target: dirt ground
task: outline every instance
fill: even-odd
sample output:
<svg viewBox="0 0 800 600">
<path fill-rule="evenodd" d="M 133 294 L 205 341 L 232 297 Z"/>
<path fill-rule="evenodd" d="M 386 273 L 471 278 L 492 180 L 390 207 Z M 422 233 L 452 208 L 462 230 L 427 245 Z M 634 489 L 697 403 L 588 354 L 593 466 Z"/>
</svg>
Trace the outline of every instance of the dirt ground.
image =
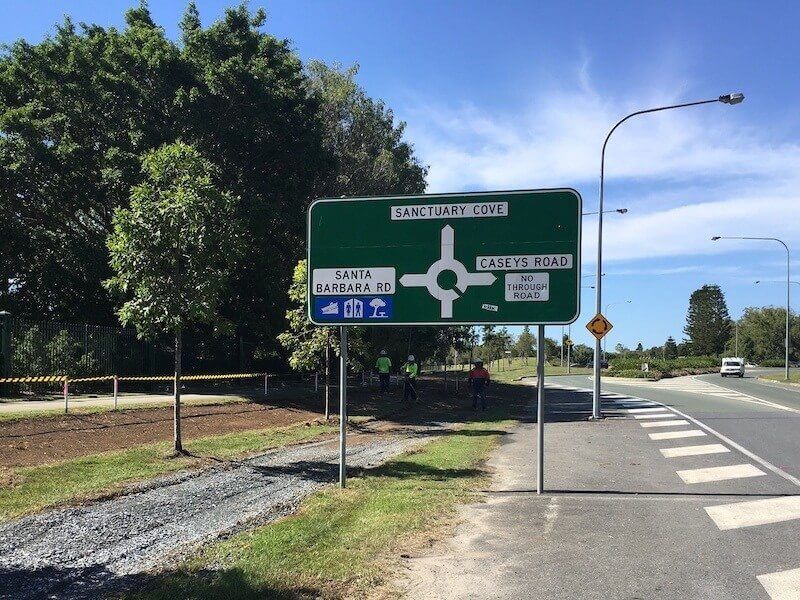
<svg viewBox="0 0 800 600">
<path fill-rule="evenodd" d="M 149 443 L 171 441 L 173 433 L 172 407 L 158 407 L 34 418 L 0 423 L 0 467 L 40 465 L 107 451 L 125 449 Z M 259 400 L 220 405 L 186 405 L 182 407 L 182 431 L 185 440 L 216 435 L 317 421 L 323 418 L 321 398 L 312 396 L 302 399 L 283 400 L 273 396 L 269 401 Z M 469 417 L 469 400 L 463 387 L 459 395 L 446 391 L 439 382 L 419 382 L 420 402 L 413 407 L 405 406 L 398 388 L 383 399 L 374 389 L 348 389 L 349 415 L 383 417 L 396 425 L 418 423 L 422 420 L 458 420 Z M 338 413 L 338 394 L 331 394 L 332 417 Z M 503 396 L 517 396 L 519 392 L 508 386 Z"/>
<path fill-rule="evenodd" d="M 121 449 L 172 439 L 173 419 L 171 407 L 77 414 L 43 419 L 26 419 L 0 424 L 0 465 L 7 467 L 44 464 L 105 451 Z M 289 425 L 295 423 L 317 420 L 321 414 L 298 408 L 286 408 L 267 404 L 238 403 L 226 405 L 182 407 L 182 431 L 185 440 L 246 430 Z"/>
</svg>

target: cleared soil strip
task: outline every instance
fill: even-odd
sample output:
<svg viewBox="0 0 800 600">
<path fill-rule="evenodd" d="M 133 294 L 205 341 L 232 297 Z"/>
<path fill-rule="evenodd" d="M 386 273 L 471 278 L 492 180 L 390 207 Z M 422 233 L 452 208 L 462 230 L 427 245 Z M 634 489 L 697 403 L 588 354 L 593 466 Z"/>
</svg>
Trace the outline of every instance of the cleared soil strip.
<svg viewBox="0 0 800 600">
<path fill-rule="evenodd" d="M 10 467 L 40 465 L 112 450 L 126 449 L 145 444 L 171 440 L 173 424 L 172 407 L 69 415 L 57 418 L 28 419 L 0 424 L 0 466 Z M 321 414 L 307 410 L 304 406 L 282 407 L 264 403 L 236 403 L 223 405 L 181 407 L 183 435 L 185 440 L 248 430 L 283 426 L 319 419 Z"/>
</svg>

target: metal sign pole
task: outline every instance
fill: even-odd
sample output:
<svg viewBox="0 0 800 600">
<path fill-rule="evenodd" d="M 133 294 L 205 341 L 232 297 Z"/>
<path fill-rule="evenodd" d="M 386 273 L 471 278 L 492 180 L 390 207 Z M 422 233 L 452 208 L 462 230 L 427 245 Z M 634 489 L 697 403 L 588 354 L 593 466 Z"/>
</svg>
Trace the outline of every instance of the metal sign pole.
<svg viewBox="0 0 800 600">
<path fill-rule="evenodd" d="M 347 414 L 347 403 L 346 399 L 347 389 L 347 328 L 341 325 L 340 330 L 340 431 L 340 450 L 339 483 L 341 488 L 346 488 L 346 436 Z"/>
<path fill-rule="evenodd" d="M 545 327 L 539 324 L 538 328 L 537 351 L 537 462 L 537 494 L 542 494 L 544 490 L 544 403 L 545 397 L 544 393 L 545 373 Z"/>
</svg>

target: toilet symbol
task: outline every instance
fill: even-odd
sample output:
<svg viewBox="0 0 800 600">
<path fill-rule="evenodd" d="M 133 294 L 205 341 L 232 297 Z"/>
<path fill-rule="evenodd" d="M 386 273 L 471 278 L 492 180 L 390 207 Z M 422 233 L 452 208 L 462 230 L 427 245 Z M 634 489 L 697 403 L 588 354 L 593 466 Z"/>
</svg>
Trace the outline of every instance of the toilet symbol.
<svg viewBox="0 0 800 600">
<path fill-rule="evenodd" d="M 344 314 L 345 318 L 351 318 L 355 319 L 363 317 L 363 302 L 355 298 L 351 298 L 344 303 Z"/>
<path fill-rule="evenodd" d="M 452 318 L 453 301 L 460 296 L 455 290 L 441 288 L 438 282 L 439 275 L 445 271 L 452 271 L 456 276 L 455 288 L 463 294 L 471 286 L 483 286 L 492 285 L 496 279 L 492 273 L 469 273 L 464 265 L 454 258 L 454 230 L 449 224 L 441 229 L 441 242 L 440 259 L 434 262 L 428 269 L 426 273 L 418 274 L 405 274 L 399 280 L 402 285 L 408 287 L 426 287 L 431 296 L 440 301 L 442 318 Z"/>
</svg>

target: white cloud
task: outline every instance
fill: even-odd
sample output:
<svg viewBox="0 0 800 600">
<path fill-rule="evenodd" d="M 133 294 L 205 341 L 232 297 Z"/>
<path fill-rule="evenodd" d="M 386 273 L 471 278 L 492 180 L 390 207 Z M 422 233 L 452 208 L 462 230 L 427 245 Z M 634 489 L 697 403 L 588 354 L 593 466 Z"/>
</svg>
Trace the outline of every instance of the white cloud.
<svg viewBox="0 0 800 600">
<path fill-rule="evenodd" d="M 641 215 L 629 213 L 624 218 L 604 220 L 604 260 L 613 261 L 676 256 L 707 255 L 750 250 L 784 252 L 783 248 L 776 243 L 724 240 L 713 242 L 710 238 L 715 235 L 730 236 L 778 237 L 790 244 L 800 242 L 800 229 L 789 215 L 796 214 L 798 201 L 795 197 L 744 197 L 708 202 L 699 202 Z M 590 225 L 584 229 L 584 260 L 595 261 L 596 229 Z"/>
<path fill-rule="evenodd" d="M 607 207 L 627 206 L 631 211 L 625 216 L 610 215 L 604 221 L 604 260 L 619 261 L 661 257 L 718 254 L 746 248 L 733 242 L 710 242 L 711 235 L 740 235 L 782 237 L 797 247 L 800 243 L 800 227 L 796 227 L 800 185 L 800 144 L 771 141 L 767 134 L 741 125 L 747 104 L 737 107 L 717 104 L 636 117 L 616 131 L 607 151 L 606 163 Z M 601 146 L 610 125 L 621 116 L 641 107 L 681 101 L 685 93 L 641 95 L 628 103 L 604 99 L 592 88 L 585 68 L 577 76 L 573 90 L 535 94 L 536 100 L 514 114 L 496 114 L 466 103 L 453 107 L 421 103 L 407 112 L 409 124 L 408 133 L 423 161 L 430 165 L 429 192 L 572 186 L 583 193 L 585 210 L 595 210 Z M 596 217 L 584 220 L 584 263 L 595 261 Z"/>
</svg>

